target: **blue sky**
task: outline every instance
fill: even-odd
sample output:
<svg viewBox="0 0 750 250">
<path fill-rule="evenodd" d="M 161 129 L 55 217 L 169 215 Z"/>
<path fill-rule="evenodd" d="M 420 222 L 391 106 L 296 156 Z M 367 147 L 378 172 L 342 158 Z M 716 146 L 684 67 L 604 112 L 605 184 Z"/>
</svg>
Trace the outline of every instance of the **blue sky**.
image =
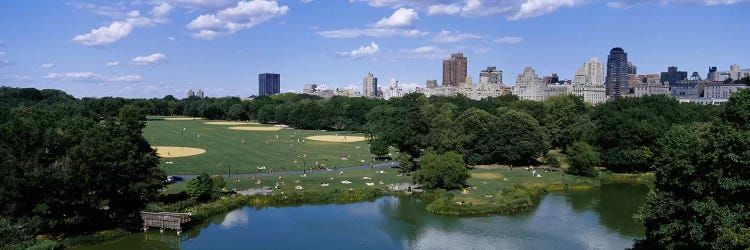
<svg viewBox="0 0 750 250">
<path fill-rule="evenodd" d="M 742 0 L 373 0 L 154 0 L 126 1 L 29 1 L 0 1 L 0 85 L 60 89 L 79 97 L 89 96 L 162 97 L 168 93 L 183 98 L 187 89 L 203 89 L 210 96 L 246 96 L 257 94 L 258 74 L 265 72 L 281 73 L 283 91 L 300 91 L 305 83 L 325 84 L 328 88 L 351 86 L 361 89 L 362 78 L 370 71 L 380 78 L 381 85 L 394 78 L 410 87 L 421 86 L 429 79 L 441 80 L 441 60 L 456 52 L 463 52 L 468 58 L 468 74 L 478 80 L 479 71 L 488 66 L 496 66 L 504 71 L 503 82 L 511 86 L 526 65 L 534 67 L 540 75 L 558 74 L 563 78 L 572 79 L 576 69 L 593 56 L 605 61 L 611 47 L 622 47 L 641 73 L 658 73 L 673 65 L 690 72 L 697 71 L 704 77 L 710 65 L 723 70 L 736 63 L 747 69 L 750 64 L 750 1 Z"/>
</svg>

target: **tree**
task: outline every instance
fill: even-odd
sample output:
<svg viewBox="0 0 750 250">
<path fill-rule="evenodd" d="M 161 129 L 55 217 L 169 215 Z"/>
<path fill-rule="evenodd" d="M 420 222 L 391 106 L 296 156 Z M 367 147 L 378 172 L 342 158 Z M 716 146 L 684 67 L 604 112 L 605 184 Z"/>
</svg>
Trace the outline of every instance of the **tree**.
<svg viewBox="0 0 750 250">
<path fill-rule="evenodd" d="M 139 220 L 138 211 L 144 207 L 146 202 L 155 200 L 164 183 L 165 175 L 159 167 L 158 157 L 140 133 L 146 120 L 138 108 L 126 105 L 119 110 L 119 114 L 101 117 L 91 112 L 82 112 L 78 109 L 86 104 L 78 102 L 51 105 L 41 104 L 30 107 L 12 108 L 7 115 L 0 115 L 0 155 L 4 156 L 0 164 L 0 216 L 11 216 L 26 224 L 31 234 L 68 232 L 77 232 L 105 227 L 134 225 Z"/>
<path fill-rule="evenodd" d="M 233 104 L 229 109 L 227 113 L 227 118 L 233 120 L 246 120 L 249 118 L 248 117 L 247 113 L 242 104 Z"/>
<path fill-rule="evenodd" d="M 456 120 L 458 132 L 456 136 L 461 143 L 466 162 L 470 165 L 481 164 L 490 164 L 498 161 L 500 157 L 497 154 L 501 152 L 499 148 L 501 143 L 503 142 L 503 138 L 499 138 L 498 123 L 498 118 L 490 114 L 483 110 L 472 108 L 462 113 Z"/>
<path fill-rule="evenodd" d="M 567 171 L 569 174 L 591 177 L 598 175 L 594 168 L 600 164 L 599 154 L 595 151 L 593 147 L 588 144 L 584 142 L 575 142 L 567 148 L 566 152 L 568 156 L 569 167 Z"/>
<path fill-rule="evenodd" d="M 710 123 L 698 123 L 674 126 L 658 142 L 662 150 L 655 156 L 656 176 L 655 187 L 649 194 L 644 205 L 639 211 L 635 218 L 646 226 L 646 238 L 636 242 L 634 249 L 750 249 L 750 202 L 747 198 L 750 194 L 750 130 L 746 129 L 746 118 L 739 115 L 750 113 L 750 96 L 746 90 L 732 95 L 718 119 Z"/>
<path fill-rule="evenodd" d="M 370 140 L 370 151 L 373 155 L 378 156 L 383 156 L 388 154 L 390 152 L 388 151 L 389 147 L 388 144 L 383 140 L 375 138 Z"/>
<path fill-rule="evenodd" d="M 197 200 L 202 201 L 209 199 L 212 192 L 214 188 L 214 185 L 212 180 L 207 173 L 203 173 L 196 178 L 189 180 L 186 186 L 186 193 L 192 198 Z"/>
<path fill-rule="evenodd" d="M 413 176 L 414 182 L 422 185 L 428 189 L 436 189 L 440 188 L 445 189 L 458 189 L 466 186 L 466 181 L 470 176 L 469 170 L 466 167 L 462 155 L 454 152 L 448 152 L 444 154 L 437 154 L 433 152 L 427 152 L 420 160 L 420 170 L 416 171 Z"/>
<path fill-rule="evenodd" d="M 495 143 L 497 143 L 498 161 L 503 163 L 518 164 L 518 165 L 535 163 L 535 159 L 541 155 L 549 149 L 549 143 L 543 130 L 535 119 L 528 114 L 514 110 L 509 110 L 498 117 L 497 127 L 498 139 Z"/>
</svg>

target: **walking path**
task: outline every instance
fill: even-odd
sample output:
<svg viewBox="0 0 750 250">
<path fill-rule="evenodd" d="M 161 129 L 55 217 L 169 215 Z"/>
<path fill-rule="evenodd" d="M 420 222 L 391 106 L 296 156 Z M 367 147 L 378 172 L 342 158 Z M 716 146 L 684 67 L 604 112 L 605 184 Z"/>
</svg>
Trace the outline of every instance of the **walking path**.
<svg viewBox="0 0 750 250">
<path fill-rule="evenodd" d="M 306 173 L 308 174 L 325 173 L 333 171 L 333 169 L 319 169 L 317 170 L 308 170 L 303 172 L 302 170 L 280 171 L 274 171 L 270 173 L 265 172 L 261 173 L 230 174 L 232 178 L 240 178 L 257 176 L 273 176 L 295 174 L 295 175 L 300 174 Z M 400 166 L 398 162 L 385 162 L 383 163 L 374 164 L 372 168 L 385 168 L 398 167 Z M 365 165 L 357 166 L 341 168 L 337 168 L 335 171 L 345 171 L 354 170 L 369 169 L 371 165 L 367 164 Z M 172 175 L 183 178 L 183 182 L 184 181 L 195 178 L 199 175 Z M 221 175 L 226 178 L 229 178 L 229 175 Z"/>
</svg>

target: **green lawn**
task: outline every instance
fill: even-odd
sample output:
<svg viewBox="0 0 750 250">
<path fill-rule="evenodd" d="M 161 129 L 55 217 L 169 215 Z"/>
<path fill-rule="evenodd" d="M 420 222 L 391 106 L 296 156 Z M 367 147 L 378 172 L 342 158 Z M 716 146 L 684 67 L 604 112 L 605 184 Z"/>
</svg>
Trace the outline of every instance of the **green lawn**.
<svg viewBox="0 0 750 250">
<path fill-rule="evenodd" d="M 500 170 L 476 170 L 472 171 L 472 176 L 466 183 L 474 188 L 466 188 L 468 194 L 464 194 L 462 190 L 458 191 L 454 191 L 454 202 L 463 201 L 475 204 L 483 204 L 495 202 L 503 195 L 502 192 L 508 192 L 512 190 L 514 185 L 522 185 L 528 187 L 537 186 L 535 185 L 544 186 L 554 183 L 572 183 L 582 178 L 566 174 L 561 177 L 560 172 L 550 172 L 536 171 L 541 177 L 532 176 L 532 172 L 524 170 L 522 167 L 517 167 L 512 171 L 506 169 Z M 489 194 L 493 198 L 485 197 L 485 194 Z"/>
<path fill-rule="evenodd" d="M 326 164 L 328 168 L 338 167 L 338 168 L 362 165 L 361 161 L 369 162 L 372 157 L 368 150 L 369 146 L 366 141 L 349 143 L 326 142 L 307 140 L 303 143 L 296 140 L 315 135 L 327 135 L 342 134 L 347 132 L 330 132 L 310 130 L 285 129 L 277 131 L 249 131 L 231 130 L 225 125 L 207 125 L 204 120 L 171 121 L 161 120 L 157 117 L 149 117 L 150 119 L 142 134 L 151 145 L 164 146 L 180 146 L 207 149 L 206 153 L 194 156 L 177 158 L 161 158 L 161 165 L 168 174 L 199 174 L 203 172 L 211 174 L 227 174 L 231 166 L 231 173 L 256 173 L 256 166 L 264 166 L 275 171 L 292 170 L 301 170 L 304 163 L 308 166 L 317 164 Z M 247 126 L 269 126 L 256 124 Z M 347 133 L 347 135 L 362 135 L 358 134 Z"/>
<path fill-rule="evenodd" d="M 282 180 L 277 176 L 262 176 L 255 178 L 246 177 L 240 178 L 238 183 L 237 178 L 225 179 L 227 189 L 230 190 L 234 189 L 241 190 L 269 187 L 273 188 L 277 182 L 284 182 L 280 189 L 274 189 L 275 193 L 285 193 L 311 191 L 323 191 L 321 192 L 336 190 L 361 189 L 369 187 L 373 187 L 387 190 L 388 184 L 403 183 L 411 183 L 412 176 L 398 176 L 398 169 L 388 168 L 380 168 L 378 169 L 343 170 L 343 174 L 339 174 L 342 170 L 329 172 L 322 170 L 319 173 L 307 174 L 305 178 L 300 175 L 293 174 L 282 175 Z M 164 193 L 176 193 L 185 189 L 186 181 L 182 181 L 168 186 Z M 328 182 L 329 186 L 325 187 L 321 186 L 321 182 Z M 351 184 L 344 184 L 340 181 L 350 180 Z M 302 186 L 302 190 L 295 189 L 296 184 Z M 375 172 L 381 170 L 385 173 L 379 174 Z M 261 184 L 256 184 L 257 180 L 261 180 Z M 369 186 L 365 183 L 373 183 L 373 186 Z M 371 179 L 363 179 L 363 177 L 368 177 Z"/>
</svg>

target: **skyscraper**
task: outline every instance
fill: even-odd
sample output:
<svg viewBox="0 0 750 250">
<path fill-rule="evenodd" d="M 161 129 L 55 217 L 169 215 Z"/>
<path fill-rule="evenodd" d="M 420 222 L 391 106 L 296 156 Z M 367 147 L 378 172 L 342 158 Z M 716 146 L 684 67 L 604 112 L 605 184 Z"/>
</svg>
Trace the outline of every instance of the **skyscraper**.
<svg viewBox="0 0 750 250">
<path fill-rule="evenodd" d="M 467 74 L 467 58 L 461 53 L 455 53 L 451 54 L 451 58 L 443 61 L 443 86 L 453 86 L 457 87 L 461 84 L 465 82 Z"/>
<path fill-rule="evenodd" d="M 370 71 L 367 76 L 363 79 L 363 96 L 368 97 L 378 97 L 378 78 L 374 77 L 374 76 Z"/>
<path fill-rule="evenodd" d="M 591 85 L 598 86 L 603 85 L 605 81 L 604 72 L 604 66 L 602 62 L 598 61 L 598 57 L 592 57 L 588 62 L 584 63 L 583 67 L 578 69 L 575 79 L 576 84 L 583 85 Z"/>
<path fill-rule="evenodd" d="M 686 80 L 687 78 L 688 73 L 685 71 L 678 71 L 678 68 L 674 66 L 670 66 L 672 67 L 668 67 L 668 71 L 666 72 L 661 72 L 660 76 L 661 82 L 669 82 L 671 86 L 672 85 L 676 84 L 677 81 Z"/>
<path fill-rule="evenodd" d="M 487 69 L 480 71 L 480 76 L 479 83 L 482 84 L 501 84 L 502 82 L 502 70 L 497 70 L 496 67 L 487 67 Z"/>
<path fill-rule="evenodd" d="M 627 59 L 627 55 L 621 47 L 615 47 L 610 52 L 607 62 L 607 71 L 605 83 L 607 96 L 618 98 L 621 97 L 628 92 L 627 86 L 629 85 L 629 79 L 628 75 L 629 71 L 629 64 Z"/>
<path fill-rule="evenodd" d="M 259 95 L 271 95 L 280 93 L 280 74 L 270 73 L 263 73 L 259 75 Z"/>
<path fill-rule="evenodd" d="M 629 61 L 627 62 L 628 64 L 628 74 L 637 75 L 637 66 L 633 64 L 631 64 L 633 63 Z"/>
</svg>

